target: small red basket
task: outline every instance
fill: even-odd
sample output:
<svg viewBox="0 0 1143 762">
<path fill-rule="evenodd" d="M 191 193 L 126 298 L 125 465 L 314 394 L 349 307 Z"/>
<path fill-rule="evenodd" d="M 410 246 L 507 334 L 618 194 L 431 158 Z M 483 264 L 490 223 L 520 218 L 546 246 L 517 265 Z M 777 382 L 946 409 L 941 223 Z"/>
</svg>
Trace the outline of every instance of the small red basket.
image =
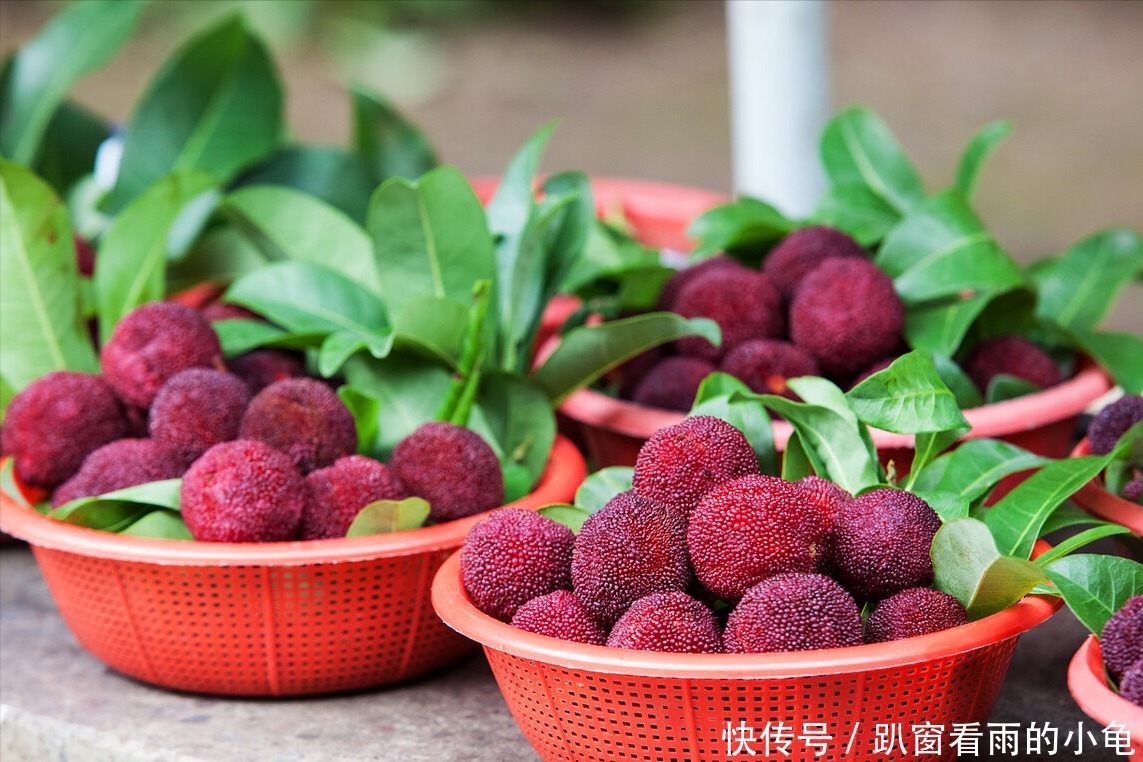
<svg viewBox="0 0 1143 762">
<path fill-rule="evenodd" d="M 509 708 L 524 735 L 544 760 L 568 762 L 619 760 L 655 762 L 748 759 L 743 743 L 760 756 L 794 760 L 916 760 L 914 743 L 906 741 L 905 750 L 878 750 L 878 725 L 911 733 L 914 726 L 943 726 L 942 753 L 932 759 L 955 759 L 947 737 L 954 723 L 985 723 L 1000 690 L 1019 635 L 1050 617 L 1062 605 L 1059 599 L 1029 596 L 1003 612 L 954 629 L 897 642 L 805 652 L 762 654 L 682 654 L 624 650 L 569 642 L 518 630 L 479 611 L 469 600 L 461 582 L 459 554 L 451 556 L 436 575 L 432 592 L 432 604 L 445 623 L 482 645 Z M 791 747 L 764 756 L 764 730 L 773 736 L 784 727 L 794 735 Z"/>
<path fill-rule="evenodd" d="M 1121 725 L 1129 734 L 1131 747 L 1136 757 L 1143 756 L 1143 708 L 1136 706 L 1120 696 L 1109 686 L 1098 641 L 1093 634 L 1089 636 L 1070 661 L 1067 677 L 1069 690 L 1077 705 L 1088 715 L 1106 727 L 1114 723 Z"/>
<path fill-rule="evenodd" d="M 480 515 L 422 529 L 363 537 L 284 543 L 217 543 L 134 538 L 66 524 L 46 517 L 0 494 L 0 527 L 29 543 L 62 616 L 81 645 L 115 670 L 160 687 L 218 695 L 281 696 L 327 693 L 389 684 L 444 666 L 471 650 L 472 644 L 441 623 L 429 604 L 430 584 L 440 564 L 457 549 Z M 556 440 L 548 466 L 534 492 L 510 505 L 532 509 L 554 502 L 569 502 L 587 472 L 582 455 L 562 436 Z"/>
</svg>

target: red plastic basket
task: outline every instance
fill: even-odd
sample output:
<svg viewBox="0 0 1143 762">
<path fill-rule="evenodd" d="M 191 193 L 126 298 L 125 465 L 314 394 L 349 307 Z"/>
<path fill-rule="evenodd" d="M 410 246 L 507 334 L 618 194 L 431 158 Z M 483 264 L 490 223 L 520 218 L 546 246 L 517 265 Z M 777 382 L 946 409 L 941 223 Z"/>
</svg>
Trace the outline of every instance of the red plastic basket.
<svg viewBox="0 0 1143 762">
<path fill-rule="evenodd" d="M 353 538 L 281 543 L 213 543 L 134 538 L 70 525 L 47 518 L 0 494 L 0 527 L 29 543 L 64 620 L 82 646 L 115 670 L 160 687 L 220 695 L 279 696 L 326 693 L 375 686 L 402 680 L 444 666 L 471 650 L 472 644 L 442 624 L 429 605 L 430 584 L 441 563 L 458 548 L 478 516 L 406 532 Z M 586 473 L 584 459 L 568 440 L 557 438 L 548 466 L 535 491 L 511 505 L 533 509 L 548 503 L 570 501 Z"/>
<path fill-rule="evenodd" d="M 1083 486 L 1071 499 L 1084 510 L 1098 518 L 1122 525 L 1132 530 L 1136 537 L 1143 536 L 1143 507 L 1106 490 L 1098 477 Z M 1071 453 L 1071 457 L 1081 457 L 1091 454 L 1088 440 L 1085 436 L 1076 446 Z"/>
<path fill-rule="evenodd" d="M 481 613 L 469 600 L 460 578 L 459 554 L 454 554 L 441 568 L 433 583 L 432 602 L 444 622 L 482 645 L 510 711 L 529 742 L 548 761 L 644 760 L 653 762 L 733 759 L 748 728 L 756 742 L 751 747 L 764 759 L 762 735 L 767 727 L 777 738 L 778 723 L 793 731 L 794 741 L 786 756 L 777 750 L 768 757 L 795 760 L 915 760 L 912 742 L 904 751 L 877 752 L 877 724 L 910 732 L 913 725 L 943 726 L 947 735 L 954 723 L 986 722 L 999 691 L 1019 635 L 1050 617 L 1062 603 L 1057 599 L 1029 596 L 1003 612 L 951 630 L 897 642 L 838 649 L 779 654 L 672 654 L 625 650 L 579 644 L 521 631 Z M 818 747 L 798 738 L 812 732 L 825 745 L 819 757 Z M 955 759 L 946 734 L 941 748 L 946 752 L 932 759 Z"/>
<path fill-rule="evenodd" d="M 1112 690 L 1108 682 L 1098 641 L 1092 634 L 1085 641 L 1070 661 L 1067 678 L 1069 691 L 1079 707 L 1088 715 L 1106 727 L 1113 723 L 1121 724 L 1129 734 L 1132 748 L 1136 757 L 1143 756 L 1143 709 L 1127 701 Z"/>
</svg>

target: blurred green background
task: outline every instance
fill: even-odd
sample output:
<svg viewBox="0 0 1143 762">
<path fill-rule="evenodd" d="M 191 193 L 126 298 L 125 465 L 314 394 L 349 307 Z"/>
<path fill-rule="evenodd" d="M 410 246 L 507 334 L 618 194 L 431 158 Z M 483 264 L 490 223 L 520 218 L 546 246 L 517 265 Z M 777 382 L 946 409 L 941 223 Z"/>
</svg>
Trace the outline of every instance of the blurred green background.
<svg viewBox="0 0 1143 762">
<path fill-rule="evenodd" d="M 124 118 L 159 63 L 192 32 L 241 7 L 274 49 L 288 93 L 288 121 L 300 140 L 341 144 L 348 133 L 349 108 L 343 85 L 360 81 L 386 95 L 425 130 L 445 160 L 474 175 L 496 173 L 527 136 L 551 117 L 562 120 L 545 158 L 545 168 L 675 182 L 729 192 L 731 175 L 725 5 L 719 0 L 573 0 L 525 3 L 502 0 L 200 0 L 158 0 L 147 10 L 140 31 L 111 65 L 78 85 L 76 99 L 110 118 Z M 951 183 L 960 150 L 977 128 L 994 119 L 1008 119 L 1015 129 L 988 164 L 979 186 L 977 209 L 1003 245 L 1024 262 L 1055 253 L 1092 231 L 1112 225 L 1143 226 L 1143 8 L 1134 0 L 910 3 L 860 1 L 827 4 L 833 107 L 866 104 L 888 122 L 932 189 Z M 0 0 L 0 53 L 5 55 L 35 33 L 62 4 L 43 0 Z M 1137 285 L 1122 297 L 1108 327 L 1143 332 L 1143 287 Z"/>
</svg>

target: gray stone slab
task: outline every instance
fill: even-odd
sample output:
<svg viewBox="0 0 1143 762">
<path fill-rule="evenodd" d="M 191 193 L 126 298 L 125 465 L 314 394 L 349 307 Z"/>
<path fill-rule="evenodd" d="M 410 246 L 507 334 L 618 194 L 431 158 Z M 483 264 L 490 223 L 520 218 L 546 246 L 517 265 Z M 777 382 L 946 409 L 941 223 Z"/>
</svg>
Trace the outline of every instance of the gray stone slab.
<svg viewBox="0 0 1143 762">
<path fill-rule="evenodd" d="M 87 762 L 194 762 L 235 759 L 247 762 L 308 762 L 312 760 L 499 761 L 538 759 L 515 725 L 483 657 L 479 654 L 441 672 L 399 686 L 338 696 L 279 700 L 222 699 L 161 691 L 111 671 L 77 644 L 59 615 L 30 552 L 21 546 L 0 549 L 0 757 L 5 761 L 80 760 Z M 1082 626 L 1064 611 L 1022 638 L 991 721 L 1017 723 L 1023 731 L 1031 723 L 1050 723 L 1064 733 L 1079 728 L 1100 730 L 1074 703 L 1066 689 L 1066 664 L 1085 636 Z M 1087 760 L 1118 759 L 1111 751 L 1087 748 L 1081 758 Z"/>
</svg>

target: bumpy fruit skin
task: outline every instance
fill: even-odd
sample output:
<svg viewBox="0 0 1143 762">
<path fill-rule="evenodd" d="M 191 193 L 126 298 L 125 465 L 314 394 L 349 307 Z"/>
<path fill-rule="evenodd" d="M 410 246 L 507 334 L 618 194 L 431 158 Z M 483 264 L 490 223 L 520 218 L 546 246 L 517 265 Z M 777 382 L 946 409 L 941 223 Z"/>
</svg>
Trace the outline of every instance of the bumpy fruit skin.
<svg viewBox="0 0 1143 762">
<path fill-rule="evenodd" d="M 753 339 L 741 343 L 729 350 L 720 363 L 720 370 L 734 376 L 748 385 L 754 392 L 762 394 L 777 394 L 793 399 L 797 397 L 787 386 L 788 379 L 804 376 L 818 376 L 821 371 L 816 359 L 802 348 L 789 342 L 772 339 Z"/>
<path fill-rule="evenodd" d="M 243 381 L 230 373 L 206 368 L 192 368 L 176 374 L 160 390 L 149 411 L 149 434 L 160 444 L 175 452 L 188 466 L 213 445 L 235 439 L 238 435 L 241 417 L 251 398 L 250 391 Z"/>
<path fill-rule="evenodd" d="M 929 586 L 933 580 L 933 568 L 930 553 L 932 542 L 941 525 L 940 518 L 932 508 L 919 497 L 906 491 L 888 488 L 879 488 L 863 494 L 842 505 L 827 540 L 826 562 L 834 577 L 859 600 L 875 600 L 887 597 L 907 588 Z"/>
<path fill-rule="evenodd" d="M 742 432 L 727 422 L 711 416 L 694 416 L 656 431 L 641 448 L 634 467 L 633 488 L 636 493 L 668 506 L 685 516 L 693 509 L 701 496 L 718 484 L 759 472 L 757 458 Z"/>
<path fill-rule="evenodd" d="M 833 258 L 825 261 L 802 280 L 791 301 L 789 313 L 789 329 L 791 340 L 815 357 L 824 372 L 840 377 L 855 374 L 893 351 L 900 341 L 904 325 L 904 306 L 894 290 L 892 280 L 870 261 L 856 258 Z"/>
<path fill-rule="evenodd" d="M 304 508 L 305 484 L 302 475 L 289 457 L 261 441 L 241 439 L 215 445 L 194 463 L 184 476 L 180 492 L 181 513 L 195 540 L 214 542 L 271 542 L 295 540 L 298 534 Z"/>
<path fill-rule="evenodd" d="M 468 429 L 443 422 L 431 422 L 422 425 L 394 448 L 389 463 L 390 469 L 405 485 L 409 493 L 430 502 L 430 522 L 445 522 L 487 511 L 503 504 L 505 495 L 502 470 L 496 454 L 480 435 Z"/>
<path fill-rule="evenodd" d="M 313 471 L 304 478 L 307 490 L 301 528 L 300 539 L 307 540 L 345 537 L 350 525 L 364 506 L 379 500 L 401 500 L 407 497 L 406 489 L 385 464 L 363 455 L 351 455 L 339 459 L 331 466 Z"/>
<path fill-rule="evenodd" d="M 535 512 L 512 508 L 504 508 L 492 512 L 473 526 L 463 543 L 460 560 L 462 580 L 470 599 L 483 613 L 509 623 L 521 606 L 535 598 L 559 590 L 570 590 L 572 581 L 571 566 L 575 536 L 569 528 Z"/>
<path fill-rule="evenodd" d="M 355 453 L 357 445 L 357 434 L 354 419 L 342 401 L 327 385 L 311 378 L 292 378 L 273 383 L 254 396 L 241 419 L 239 434 L 243 439 L 254 439 L 262 441 L 286 454 L 305 473 L 334 464 L 337 459 Z"/>
<path fill-rule="evenodd" d="M 1102 455 L 1111 452 L 1122 435 L 1136 423 L 1143 419 L 1143 396 L 1125 395 L 1102 409 L 1093 417 L 1087 432 L 1091 454 Z"/>
<path fill-rule="evenodd" d="M 709 271 L 723 268 L 740 269 L 747 269 L 737 261 L 728 256 L 721 254 L 680 270 L 673 275 L 664 285 L 659 295 L 657 302 L 658 310 L 674 310 L 674 303 L 680 291 L 687 283 Z"/>
<path fill-rule="evenodd" d="M 161 388 L 172 376 L 185 369 L 197 367 L 222 368 L 222 350 L 217 336 L 207 321 L 193 308 L 171 302 L 151 302 L 137 307 L 120 320 L 101 352 L 101 365 L 104 377 L 123 402 L 139 408 L 149 408 Z"/>
<path fill-rule="evenodd" d="M 720 629 L 714 613 L 703 603 L 680 591 L 669 591 L 650 594 L 633 602 L 612 628 L 606 643 L 609 647 L 633 650 L 688 653 L 717 653 L 722 651 Z"/>
<path fill-rule="evenodd" d="M 983 393 L 987 390 L 990 382 L 996 375 L 1005 374 L 1022 379 L 1042 389 L 1057 385 L 1063 380 L 1057 363 L 1034 343 L 1020 336 L 1004 336 L 983 341 L 975 347 L 964 364 L 964 371 Z"/>
<path fill-rule="evenodd" d="M 611 626 L 633 602 L 654 592 L 686 589 L 691 580 L 691 572 L 685 549 L 685 520 L 679 513 L 659 503 L 630 491 L 618 494 L 602 509 L 587 519 L 576 538 L 571 569 L 573 588 L 586 609 L 603 624 Z"/>
<path fill-rule="evenodd" d="M 1128 600 L 1106 623 L 1100 636 L 1100 645 L 1105 665 L 1111 675 L 1117 679 L 1135 662 L 1143 657 L 1143 595 L 1137 595 Z"/>
<path fill-rule="evenodd" d="M 724 650 L 729 653 L 754 653 L 800 651 L 858 645 L 862 643 L 862 625 L 858 606 L 850 594 L 831 578 L 820 574 L 791 573 L 772 576 L 750 588 L 729 615 L 723 634 Z"/>
<path fill-rule="evenodd" d="M 1123 488 L 1121 492 L 1121 497 L 1132 502 L 1143 504 L 1143 475 L 1138 475 L 1129 481 Z"/>
<path fill-rule="evenodd" d="M 866 642 L 873 643 L 897 640 L 941 631 L 968 623 L 968 619 L 964 608 L 956 598 L 948 594 L 928 588 L 919 587 L 904 590 L 889 597 L 877 604 L 866 624 Z"/>
<path fill-rule="evenodd" d="M 518 608 L 510 621 L 512 626 L 525 631 L 569 641 L 595 645 L 605 645 L 608 633 L 585 609 L 577 596 L 571 590 L 561 589 L 532 599 Z"/>
<path fill-rule="evenodd" d="M 103 445 L 126 436 L 127 428 L 123 408 L 109 386 L 98 376 L 67 371 L 55 371 L 35 380 L 13 397 L 7 409 L 0 437 L 4 454 L 13 456 L 16 474 L 25 484 L 46 488 L 61 484 L 75 473 L 89 454 Z"/>
<path fill-rule="evenodd" d="M 794 483 L 803 490 L 805 500 L 819 511 L 824 525 L 827 531 L 831 531 L 837 516 L 844 504 L 853 499 L 852 495 L 833 482 L 815 475 L 809 475 Z"/>
<path fill-rule="evenodd" d="M 1143 707 L 1143 658 L 1140 658 L 1129 667 L 1123 674 L 1120 680 L 1120 696 L 1136 706 Z"/>
<path fill-rule="evenodd" d="M 718 485 L 704 495 L 690 515 L 687 531 L 687 545 L 695 574 L 699 581 L 716 595 L 729 600 L 740 599 L 748 589 L 763 579 L 780 573 L 816 571 L 820 565 L 826 528 L 819 508 L 809 504 L 802 489 L 793 483 L 765 475 L 750 475 Z"/>
<path fill-rule="evenodd" d="M 176 455 L 151 439 L 121 439 L 105 445 L 92 452 L 85 460 L 77 473 L 58 487 L 52 495 L 52 506 L 58 507 L 75 499 L 100 495 L 141 484 L 180 477 L 186 469 L 185 463 Z"/>
<path fill-rule="evenodd" d="M 675 300 L 673 311 L 688 318 L 704 317 L 714 320 L 721 329 L 721 345 L 717 347 L 702 337 L 684 337 L 675 344 L 681 354 L 699 357 L 715 362 L 741 341 L 756 338 L 780 338 L 785 334 L 786 322 L 781 294 L 766 275 L 758 271 L 743 267 L 736 268 L 725 267 L 712 269 L 694 278 L 683 287 Z"/>
<path fill-rule="evenodd" d="M 763 272 L 767 274 L 786 298 L 792 297 L 803 279 L 827 259 L 842 257 L 867 259 L 868 255 L 858 242 L 844 232 L 828 226 L 811 226 L 791 232 L 770 251 L 763 264 Z"/>
<path fill-rule="evenodd" d="M 271 384 L 285 379 L 302 377 L 306 374 L 304 364 L 299 356 L 293 353 L 270 349 L 257 349 L 230 359 L 226 362 L 230 371 L 243 380 L 254 395 Z"/>
<path fill-rule="evenodd" d="M 703 380 L 716 369 L 713 364 L 700 358 L 681 356 L 670 356 L 660 361 L 646 374 L 635 389 L 632 399 L 637 403 L 652 407 L 686 412 L 692 407 L 696 393 Z"/>
</svg>

